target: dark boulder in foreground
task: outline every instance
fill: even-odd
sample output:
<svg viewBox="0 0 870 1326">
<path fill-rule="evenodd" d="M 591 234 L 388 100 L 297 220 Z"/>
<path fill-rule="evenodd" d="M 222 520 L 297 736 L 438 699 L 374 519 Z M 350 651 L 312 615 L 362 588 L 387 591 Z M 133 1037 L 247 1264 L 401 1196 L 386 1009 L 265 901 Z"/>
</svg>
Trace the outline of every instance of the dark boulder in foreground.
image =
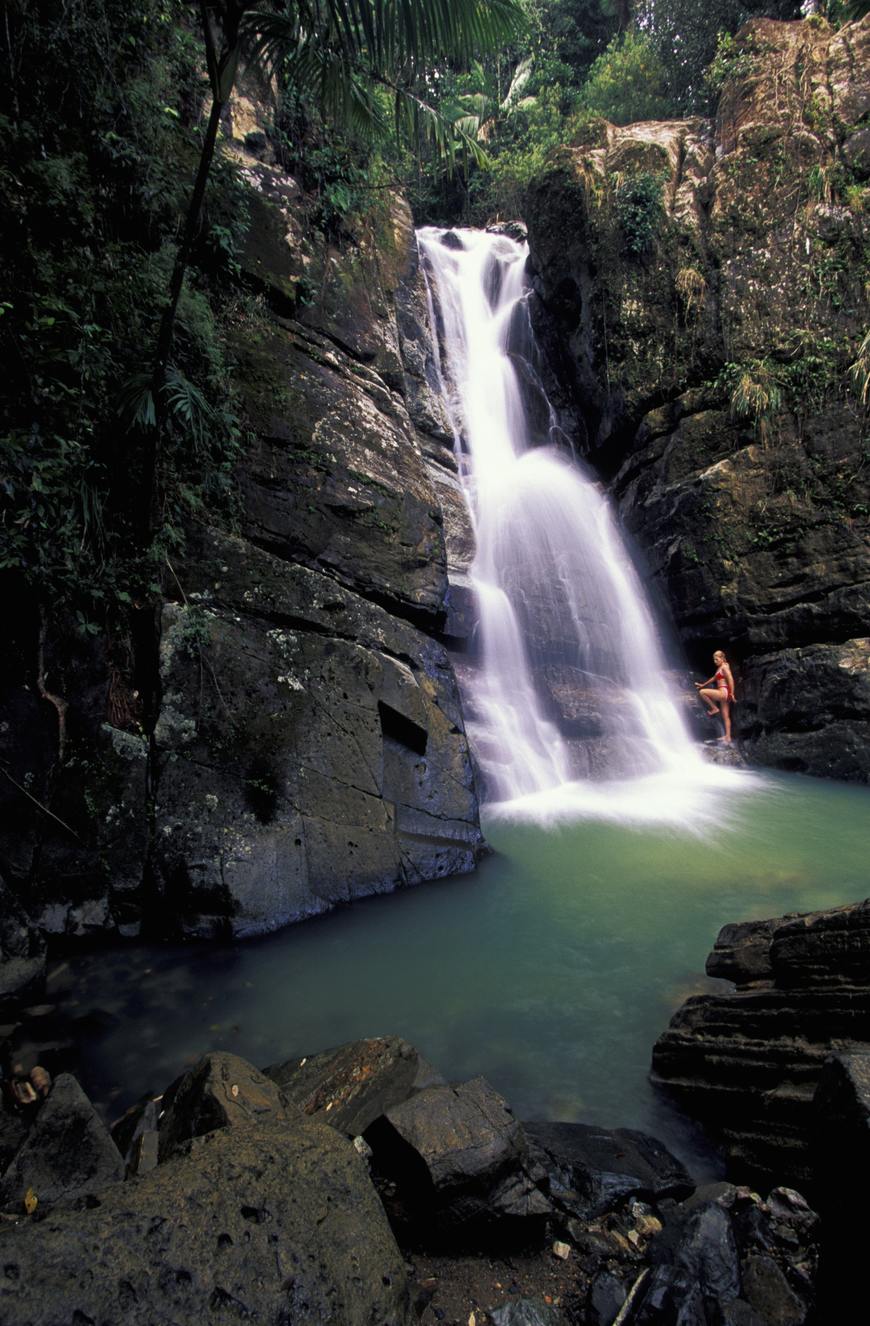
<svg viewBox="0 0 870 1326">
<path fill-rule="evenodd" d="M 56 1212 L 42 1222 L 18 1226 L 0 1235 L 5 1273 L 0 1281 L 0 1320 L 7 1326 L 68 1326 L 69 1322 L 122 1323 L 126 1326 L 217 1326 L 247 1320 L 277 1326 L 305 1323 L 350 1326 L 404 1326 L 409 1320 L 406 1275 L 402 1258 L 362 1162 L 350 1144 L 317 1121 L 302 1119 L 213 1132 L 189 1142 L 183 1153 L 140 1179 L 105 1190 L 94 1209 Z"/>
<path fill-rule="evenodd" d="M 14 1178 L 16 1222 L 0 1222 L 0 1323 L 12 1326 L 227 1326 L 244 1320 L 271 1326 L 422 1326 L 448 1316 L 434 1301 L 446 1284 L 449 1320 L 477 1326 L 616 1326 L 805 1326 L 814 1307 L 818 1220 L 799 1193 L 777 1188 L 768 1199 L 724 1183 L 695 1191 L 685 1170 L 657 1140 L 629 1130 L 608 1131 L 576 1124 L 519 1124 L 505 1101 L 482 1077 L 461 1084 L 420 1086 L 433 1072 L 407 1043 L 391 1037 L 354 1043 L 290 1066 L 286 1091 L 243 1059 L 224 1053 L 208 1054 L 158 1098 L 135 1107 L 114 1129 L 128 1168 L 75 1081 L 60 1077 L 49 1096 L 3 1134 L 16 1153 L 6 1173 Z M 836 1090 L 844 1120 L 866 1121 L 865 1067 L 851 1065 Z M 407 1265 L 393 1230 L 413 1261 L 435 1258 L 436 1275 Z M 368 1119 L 364 1142 L 354 1131 Z"/>
<path fill-rule="evenodd" d="M 735 1172 L 756 1181 L 785 1180 L 805 1186 L 815 1180 L 809 1142 L 819 1124 L 814 1097 L 827 1056 L 833 1051 L 859 1051 L 870 1042 L 870 900 L 824 911 L 723 927 L 707 965 L 708 974 L 736 982 L 734 992 L 692 997 L 683 1004 L 653 1049 L 652 1080 L 668 1089 L 686 1110 L 713 1127 L 726 1142 Z"/>
<path fill-rule="evenodd" d="M 631 1317 L 632 1326 L 662 1326 L 675 1322 L 683 1326 L 802 1326 L 812 1319 L 815 1306 L 816 1236 L 817 1219 L 799 1194 L 787 1189 L 774 1190 L 766 1203 L 749 1190 L 721 1184 L 697 1190 L 689 1200 L 665 1213 L 665 1230 L 650 1246 L 650 1264 L 635 1283 Z"/>
<path fill-rule="evenodd" d="M 442 1235 L 455 1236 L 460 1229 L 480 1234 L 497 1227 L 502 1237 L 510 1233 L 527 1239 L 542 1235 L 546 1218 L 553 1208 L 539 1188 L 525 1132 L 505 1101 L 482 1076 L 466 1083 L 430 1087 L 390 1110 L 370 1128 L 365 1138 L 373 1148 L 376 1169 L 396 1184 L 402 1209 L 394 1209 L 394 1219 L 437 1238 Z"/>
<path fill-rule="evenodd" d="M 219 1052 L 206 1055 L 181 1079 L 171 1087 L 164 1098 L 165 1112 L 159 1123 L 159 1154 L 161 1162 L 172 1155 L 188 1140 L 224 1127 L 239 1128 L 277 1119 L 285 1119 L 297 1114 L 276 1085 L 246 1061 L 233 1054 Z"/>
<path fill-rule="evenodd" d="M 612 1208 L 618 1200 L 631 1196 L 651 1200 L 686 1197 L 695 1186 L 684 1166 L 656 1139 L 639 1131 L 624 1129 L 609 1130 L 576 1123 L 535 1123 L 525 1124 L 527 1133 L 541 1151 L 541 1162 L 547 1173 L 550 1190 L 558 1197 L 560 1204 L 581 1218 L 593 1218 Z"/>
<path fill-rule="evenodd" d="M 40 1109 L 31 1128 L 0 1180 L 0 1210 L 23 1212 L 28 1194 L 42 1207 L 88 1197 L 124 1178 L 124 1161 L 108 1131 L 75 1079 L 66 1073 L 56 1079 L 47 1099 Z"/>
<path fill-rule="evenodd" d="M 351 1042 L 315 1055 L 294 1059 L 266 1068 L 265 1072 L 281 1089 L 288 1100 L 306 1114 L 320 1117 L 338 1131 L 354 1136 L 361 1135 L 378 1117 L 426 1087 L 443 1084 L 444 1080 L 410 1044 L 399 1037 L 387 1036 Z"/>
</svg>

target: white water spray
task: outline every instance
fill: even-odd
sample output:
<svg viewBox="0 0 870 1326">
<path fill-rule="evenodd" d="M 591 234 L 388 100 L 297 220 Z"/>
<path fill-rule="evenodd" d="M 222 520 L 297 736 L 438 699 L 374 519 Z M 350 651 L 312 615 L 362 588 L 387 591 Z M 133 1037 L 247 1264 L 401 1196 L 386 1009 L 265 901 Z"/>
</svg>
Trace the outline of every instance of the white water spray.
<svg viewBox="0 0 870 1326">
<path fill-rule="evenodd" d="M 472 672 L 466 695 L 468 726 L 494 800 L 549 806 L 556 813 L 569 801 L 583 800 L 591 813 L 600 814 L 602 805 L 650 800 L 651 778 L 656 784 L 655 803 L 662 811 L 677 786 L 692 786 L 707 768 L 693 747 L 665 677 L 663 657 L 643 591 L 600 486 L 555 445 L 537 445 L 527 405 L 530 382 L 538 413 L 548 418 L 551 443 L 556 433 L 555 417 L 534 370 L 534 348 L 526 306 L 525 247 L 505 236 L 473 231 L 443 232 L 428 228 L 417 233 L 431 287 L 430 308 L 444 395 L 454 432 L 457 458 L 476 536 L 476 555 L 470 571 L 477 599 L 479 667 Z M 622 782 L 591 783 L 589 776 Z"/>
</svg>

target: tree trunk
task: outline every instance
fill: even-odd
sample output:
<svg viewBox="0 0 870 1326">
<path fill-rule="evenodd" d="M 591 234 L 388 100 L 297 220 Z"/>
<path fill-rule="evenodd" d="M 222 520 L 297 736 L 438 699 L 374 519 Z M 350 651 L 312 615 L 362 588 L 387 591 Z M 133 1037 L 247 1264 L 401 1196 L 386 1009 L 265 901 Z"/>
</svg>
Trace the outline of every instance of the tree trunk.
<svg viewBox="0 0 870 1326">
<path fill-rule="evenodd" d="M 186 271 L 199 226 L 203 203 L 225 101 L 213 98 L 207 129 L 201 152 L 195 184 L 186 216 L 182 239 L 177 252 L 170 283 L 168 302 L 162 318 L 153 367 L 152 386 L 156 424 L 150 431 L 146 456 L 145 488 L 146 496 L 145 544 L 150 543 L 160 523 L 161 496 L 160 487 L 160 468 L 165 416 L 165 392 L 166 374 L 172 347 L 178 307 Z"/>
</svg>

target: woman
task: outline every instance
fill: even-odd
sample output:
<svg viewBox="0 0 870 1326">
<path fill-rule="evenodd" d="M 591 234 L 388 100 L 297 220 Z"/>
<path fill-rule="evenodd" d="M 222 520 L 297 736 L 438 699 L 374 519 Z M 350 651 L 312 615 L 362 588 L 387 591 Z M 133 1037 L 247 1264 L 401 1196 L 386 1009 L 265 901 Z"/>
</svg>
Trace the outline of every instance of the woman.
<svg viewBox="0 0 870 1326">
<path fill-rule="evenodd" d="M 725 734 L 723 739 L 726 744 L 731 744 L 731 729 L 730 712 L 734 697 L 734 683 L 730 667 L 723 651 L 717 649 L 712 657 L 718 671 L 707 681 L 695 684 L 709 714 L 714 717 L 720 714 L 723 720 Z"/>
</svg>

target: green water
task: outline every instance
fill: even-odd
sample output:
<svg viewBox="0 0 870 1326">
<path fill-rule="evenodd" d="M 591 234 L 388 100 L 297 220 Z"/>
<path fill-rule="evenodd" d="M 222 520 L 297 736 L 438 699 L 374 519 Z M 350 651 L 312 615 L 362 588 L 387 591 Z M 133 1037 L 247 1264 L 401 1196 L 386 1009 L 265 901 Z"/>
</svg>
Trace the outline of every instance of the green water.
<svg viewBox="0 0 870 1326">
<path fill-rule="evenodd" d="M 230 1049 L 261 1065 L 364 1036 L 395 1032 L 409 1039 L 452 1079 L 484 1074 L 505 1094 L 521 1117 L 548 1117 L 647 1128 L 681 1148 L 680 1128 L 646 1082 L 652 1044 L 686 995 L 714 986 L 704 975 L 704 960 L 722 923 L 835 905 L 867 896 L 870 850 L 870 790 L 792 776 L 765 776 L 716 793 L 723 823 L 698 835 L 682 829 L 583 820 L 556 828 L 491 820 L 486 831 L 495 852 L 475 874 L 368 900 L 264 939 L 229 947 L 134 947 L 64 963 L 51 980 L 52 993 L 83 1014 L 96 1007 L 111 1015 L 111 1026 L 82 1031 L 85 1082 L 110 1115 L 146 1090 L 160 1090 L 190 1061 L 208 1049 Z"/>
</svg>

